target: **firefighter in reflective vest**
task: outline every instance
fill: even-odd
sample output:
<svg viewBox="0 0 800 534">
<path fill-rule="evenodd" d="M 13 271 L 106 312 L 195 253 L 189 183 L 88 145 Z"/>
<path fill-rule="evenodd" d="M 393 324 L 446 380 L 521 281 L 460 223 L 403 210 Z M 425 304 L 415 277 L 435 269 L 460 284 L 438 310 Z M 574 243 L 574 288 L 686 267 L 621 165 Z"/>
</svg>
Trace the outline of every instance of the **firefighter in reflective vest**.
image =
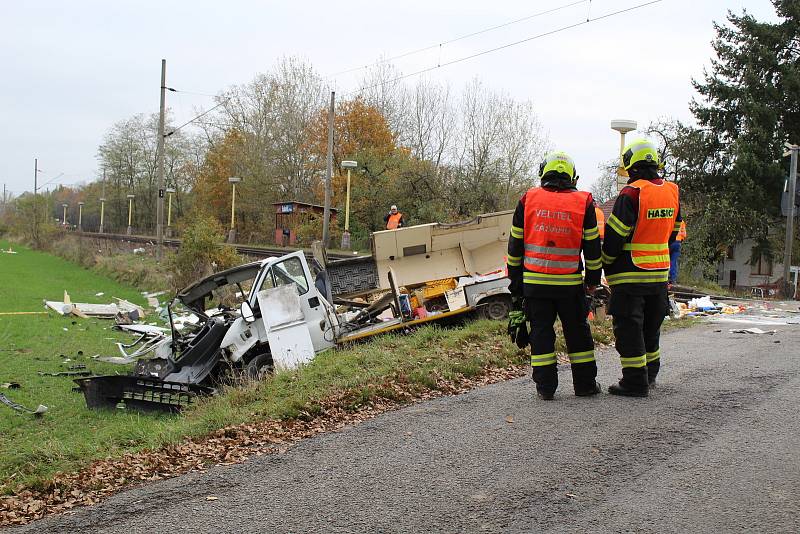
<svg viewBox="0 0 800 534">
<path fill-rule="evenodd" d="M 616 198 L 612 213 L 607 219 L 602 254 L 606 279 L 611 289 L 608 311 L 613 317 L 613 327 L 622 367 L 622 380 L 609 387 L 609 393 L 624 396 L 645 397 L 655 382 L 660 366 L 660 328 L 669 307 L 667 285 L 670 266 L 669 244 L 676 238 L 681 222 L 678 186 L 664 180 L 658 174 L 659 155 L 654 144 L 644 139 L 633 142 L 624 149 L 622 159 L 630 180 Z"/>
<path fill-rule="evenodd" d="M 670 260 L 669 283 L 673 284 L 677 282 L 682 243 L 687 235 L 686 225 L 685 221 L 681 221 L 679 230 L 675 241 L 670 243 Z"/>
<path fill-rule="evenodd" d="M 405 221 L 402 213 L 398 211 L 397 205 L 392 205 L 388 214 L 384 218 L 386 225 L 386 229 L 389 230 L 399 228 L 405 226 Z"/>
<path fill-rule="evenodd" d="M 600 207 L 598 206 L 596 201 L 594 201 L 594 206 L 597 222 L 601 243 L 604 238 L 605 222 L 605 215 Z"/>
<path fill-rule="evenodd" d="M 591 194 L 574 188 L 577 178 L 573 159 L 562 151 L 547 154 L 540 167 L 541 187 L 530 188 L 520 200 L 514 213 L 507 255 L 510 288 L 515 309 L 524 308 L 525 317 L 531 324 L 530 336 L 532 373 L 538 396 L 545 400 L 552 400 L 558 384 L 554 323 L 557 316 L 561 320 L 572 372 L 575 395 L 590 396 L 601 392 L 596 379 L 597 371 L 593 340 L 587 318 L 589 310 L 587 290 L 599 284 L 601 270 L 599 233 Z M 586 275 L 584 279 L 581 251 L 586 265 Z"/>
</svg>

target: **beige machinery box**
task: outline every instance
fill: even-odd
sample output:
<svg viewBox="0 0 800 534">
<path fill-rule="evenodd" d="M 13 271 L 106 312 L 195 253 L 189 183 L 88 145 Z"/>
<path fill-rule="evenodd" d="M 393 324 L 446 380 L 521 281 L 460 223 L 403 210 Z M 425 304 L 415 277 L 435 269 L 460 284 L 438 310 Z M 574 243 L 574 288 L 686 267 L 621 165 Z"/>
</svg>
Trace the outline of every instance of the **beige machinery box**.
<svg viewBox="0 0 800 534">
<path fill-rule="evenodd" d="M 453 224 L 433 223 L 373 233 L 373 256 L 376 263 L 380 288 L 389 288 L 388 271 L 391 267 L 397 278 L 398 285 L 412 285 L 438 279 L 488 273 L 504 267 L 513 210 L 480 215 L 471 220 Z"/>
</svg>

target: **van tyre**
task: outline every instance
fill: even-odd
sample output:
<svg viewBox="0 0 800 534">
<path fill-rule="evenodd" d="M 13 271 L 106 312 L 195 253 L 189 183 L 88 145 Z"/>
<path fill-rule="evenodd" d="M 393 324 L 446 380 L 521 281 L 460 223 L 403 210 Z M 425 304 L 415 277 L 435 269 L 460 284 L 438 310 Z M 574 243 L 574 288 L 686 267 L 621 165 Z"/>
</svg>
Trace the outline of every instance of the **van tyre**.
<svg viewBox="0 0 800 534">
<path fill-rule="evenodd" d="M 510 295 L 497 295 L 482 300 L 480 304 L 482 317 L 491 320 L 504 320 L 508 318 L 508 315 L 511 310 L 511 299 Z"/>
<path fill-rule="evenodd" d="M 244 369 L 244 374 L 247 379 L 260 380 L 273 373 L 274 367 L 271 353 L 267 352 L 265 353 L 259 354 L 249 360 Z"/>
</svg>

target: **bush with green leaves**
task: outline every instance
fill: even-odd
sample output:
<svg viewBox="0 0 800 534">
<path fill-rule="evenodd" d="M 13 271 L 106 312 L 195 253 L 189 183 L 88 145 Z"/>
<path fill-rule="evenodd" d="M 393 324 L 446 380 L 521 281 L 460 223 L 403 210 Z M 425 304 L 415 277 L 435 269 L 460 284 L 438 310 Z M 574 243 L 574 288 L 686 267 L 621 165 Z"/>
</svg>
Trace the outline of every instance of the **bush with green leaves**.
<svg viewBox="0 0 800 534">
<path fill-rule="evenodd" d="M 243 261 L 232 246 L 224 244 L 225 238 L 223 226 L 213 217 L 203 214 L 192 217 L 187 221 L 182 233 L 182 240 L 178 252 L 171 261 L 170 269 L 173 274 L 173 281 L 178 288 L 186 286 L 198 279 L 242 263 Z"/>
</svg>

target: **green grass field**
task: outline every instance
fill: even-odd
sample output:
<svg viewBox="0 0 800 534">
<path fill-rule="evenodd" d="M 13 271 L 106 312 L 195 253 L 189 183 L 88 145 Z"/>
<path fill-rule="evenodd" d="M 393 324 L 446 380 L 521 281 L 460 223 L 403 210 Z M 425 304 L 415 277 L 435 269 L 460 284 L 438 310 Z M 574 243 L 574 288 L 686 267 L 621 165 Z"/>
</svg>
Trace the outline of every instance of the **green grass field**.
<svg viewBox="0 0 800 534">
<path fill-rule="evenodd" d="M 0 404 L 0 482 L 14 482 L 32 474 L 50 472 L 52 466 L 65 466 L 84 456 L 96 456 L 99 452 L 109 450 L 109 441 L 116 442 L 137 424 L 138 416 L 122 413 L 110 418 L 105 414 L 86 410 L 82 394 L 70 391 L 74 385 L 71 378 L 39 376 L 39 372 L 67 371 L 69 365 L 84 364 L 91 371 L 101 374 L 128 371 L 118 366 L 94 361 L 92 355 L 116 355 L 115 340 L 129 341 L 132 337 L 111 330 L 112 321 L 61 316 L 52 311 L 46 315 L 0 315 L 0 383 L 18 382 L 21 389 L 0 389 L 10 399 L 31 408 L 43 403 L 50 409 L 42 419 L 20 414 Z M 113 295 L 144 306 L 144 300 L 138 291 L 92 273 L 59 258 L 0 241 L 0 247 L 7 250 L 11 246 L 18 254 L 0 254 L 0 312 L 19 312 L 44 311 L 43 300 L 61 300 L 66 289 L 74 302 L 109 303 Z M 99 292 L 105 293 L 101 298 L 94 295 Z"/>
</svg>

